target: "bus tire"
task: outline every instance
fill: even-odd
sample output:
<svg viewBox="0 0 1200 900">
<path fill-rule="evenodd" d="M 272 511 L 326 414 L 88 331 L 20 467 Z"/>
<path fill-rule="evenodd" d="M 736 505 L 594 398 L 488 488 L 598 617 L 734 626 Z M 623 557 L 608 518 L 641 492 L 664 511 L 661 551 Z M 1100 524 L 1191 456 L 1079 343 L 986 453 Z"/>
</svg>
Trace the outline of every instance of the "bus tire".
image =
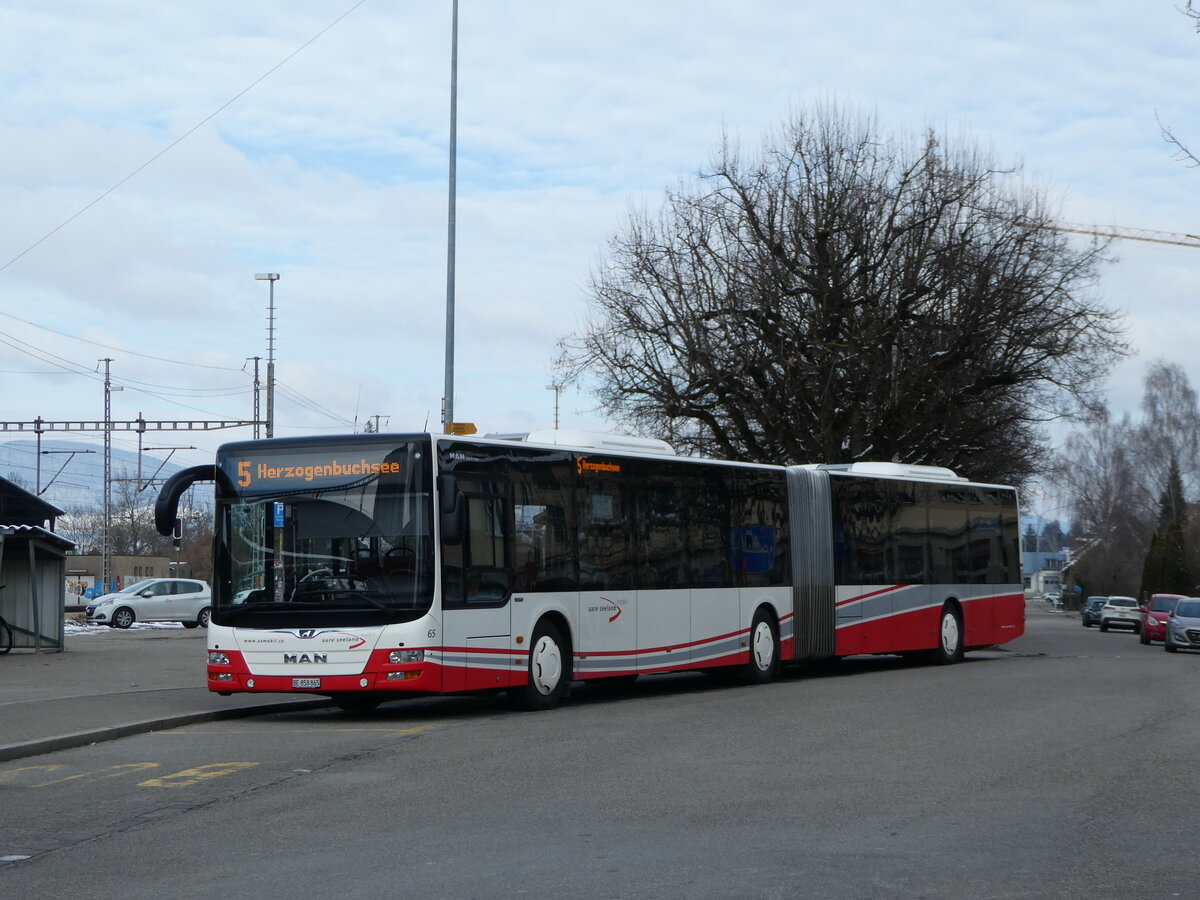
<svg viewBox="0 0 1200 900">
<path fill-rule="evenodd" d="M 744 670 L 745 680 L 752 684 L 764 684 L 773 679 L 778 672 L 779 664 L 779 637 L 773 618 L 764 608 L 760 608 L 754 616 L 749 635 L 749 659 Z"/>
<path fill-rule="evenodd" d="M 931 657 L 933 662 L 942 665 L 954 664 L 962 661 L 964 654 L 963 631 L 961 614 L 954 603 L 946 603 L 942 608 L 938 619 L 937 646 Z"/>
<path fill-rule="evenodd" d="M 529 710 L 545 710 L 553 708 L 566 695 L 571 681 L 570 650 L 557 626 L 551 622 L 541 621 L 535 629 L 530 644 L 526 684 L 510 688 L 509 694 L 511 699 L 518 708 Z"/>
<path fill-rule="evenodd" d="M 377 708 L 381 702 L 381 698 L 374 694 L 368 693 L 341 693 L 331 695 L 331 700 L 342 711 L 355 713 L 370 712 Z"/>
</svg>

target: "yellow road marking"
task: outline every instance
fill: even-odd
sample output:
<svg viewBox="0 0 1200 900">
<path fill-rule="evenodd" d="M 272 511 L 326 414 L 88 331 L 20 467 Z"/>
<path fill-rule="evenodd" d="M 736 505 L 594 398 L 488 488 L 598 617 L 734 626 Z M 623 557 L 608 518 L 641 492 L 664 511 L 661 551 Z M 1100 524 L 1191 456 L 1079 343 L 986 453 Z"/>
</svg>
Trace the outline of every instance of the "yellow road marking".
<svg viewBox="0 0 1200 900">
<path fill-rule="evenodd" d="M 241 770 L 259 765 L 257 762 L 228 762 L 209 764 L 195 767 L 162 777 L 139 782 L 138 786 L 149 787 L 175 788 L 193 785 L 209 779 L 231 774 Z"/>
<path fill-rule="evenodd" d="M 40 765 L 20 767 L 7 770 L 0 772 L 0 781 L 5 781 L 14 780 L 16 775 L 23 772 L 38 771 L 56 771 L 65 768 L 65 764 L 49 764 L 45 765 Z"/>
<path fill-rule="evenodd" d="M 120 777 L 139 771 L 158 767 L 161 763 L 148 762 L 146 763 L 135 763 L 116 765 L 93 772 L 67 776 L 62 778 L 31 785 L 31 788 L 39 788 L 86 778 L 93 778 L 97 780 L 102 780 Z"/>
</svg>

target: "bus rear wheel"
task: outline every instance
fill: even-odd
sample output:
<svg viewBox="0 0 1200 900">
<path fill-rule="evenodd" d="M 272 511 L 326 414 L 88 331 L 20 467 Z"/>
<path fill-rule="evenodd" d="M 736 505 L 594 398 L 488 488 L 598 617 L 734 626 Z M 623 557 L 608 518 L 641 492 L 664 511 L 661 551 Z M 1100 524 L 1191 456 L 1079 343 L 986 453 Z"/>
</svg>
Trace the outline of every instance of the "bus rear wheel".
<svg viewBox="0 0 1200 900">
<path fill-rule="evenodd" d="M 745 679 L 751 684 L 761 684 L 769 682 L 777 673 L 779 665 L 779 639 L 773 619 L 764 609 L 758 609 L 752 623 L 749 638 L 749 660 L 744 670 Z"/>
<path fill-rule="evenodd" d="M 544 710 L 552 708 L 566 695 L 570 682 L 570 651 L 558 627 L 549 622 L 542 622 L 535 628 L 530 646 L 526 684 L 509 689 L 509 696 L 517 707 L 528 710 Z"/>
<path fill-rule="evenodd" d="M 932 661 L 938 664 L 946 665 L 960 662 L 964 655 L 963 633 L 961 616 L 956 606 L 947 602 L 941 610 L 938 627 L 938 644 L 931 657 Z"/>
</svg>

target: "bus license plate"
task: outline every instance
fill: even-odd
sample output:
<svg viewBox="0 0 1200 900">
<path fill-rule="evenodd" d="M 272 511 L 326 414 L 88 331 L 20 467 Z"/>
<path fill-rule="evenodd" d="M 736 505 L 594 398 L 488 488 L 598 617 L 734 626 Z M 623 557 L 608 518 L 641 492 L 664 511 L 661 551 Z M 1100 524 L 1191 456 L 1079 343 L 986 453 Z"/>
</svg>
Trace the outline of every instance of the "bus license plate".
<svg viewBox="0 0 1200 900">
<path fill-rule="evenodd" d="M 322 681 L 318 678 L 292 678 L 292 685 L 293 689 L 319 689 Z"/>
</svg>

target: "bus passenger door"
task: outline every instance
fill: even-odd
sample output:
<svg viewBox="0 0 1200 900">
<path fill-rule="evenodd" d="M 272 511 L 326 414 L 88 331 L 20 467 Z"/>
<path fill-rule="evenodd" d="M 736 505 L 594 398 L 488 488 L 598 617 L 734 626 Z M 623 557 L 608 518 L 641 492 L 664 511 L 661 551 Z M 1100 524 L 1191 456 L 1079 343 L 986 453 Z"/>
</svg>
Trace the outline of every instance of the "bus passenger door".
<svg viewBox="0 0 1200 900">
<path fill-rule="evenodd" d="M 640 672 L 664 671 L 686 667 L 690 663 L 692 642 L 691 569 L 688 534 L 689 509 L 697 500 L 698 479 L 680 472 L 677 466 L 665 466 L 657 462 L 641 461 L 635 473 L 639 475 L 640 489 L 636 496 L 636 513 L 633 517 L 637 552 L 638 617 L 637 626 L 638 668 Z"/>
<path fill-rule="evenodd" d="M 465 506 L 465 524 L 461 544 L 444 544 L 442 575 L 442 632 L 441 636 L 443 691 L 484 690 L 507 687 L 513 683 L 513 671 L 524 671 L 513 662 L 511 628 L 512 571 L 507 556 L 507 532 L 511 518 L 508 499 L 502 483 L 479 480 L 473 487 L 460 478 L 459 485 Z"/>
<path fill-rule="evenodd" d="M 635 578 L 636 563 L 633 546 L 633 513 L 626 464 L 604 459 L 578 457 L 576 483 L 578 518 L 579 588 L 579 617 L 574 669 L 575 678 L 584 679 L 608 675 L 631 674 L 637 672 L 638 624 L 640 613 Z"/>
</svg>

